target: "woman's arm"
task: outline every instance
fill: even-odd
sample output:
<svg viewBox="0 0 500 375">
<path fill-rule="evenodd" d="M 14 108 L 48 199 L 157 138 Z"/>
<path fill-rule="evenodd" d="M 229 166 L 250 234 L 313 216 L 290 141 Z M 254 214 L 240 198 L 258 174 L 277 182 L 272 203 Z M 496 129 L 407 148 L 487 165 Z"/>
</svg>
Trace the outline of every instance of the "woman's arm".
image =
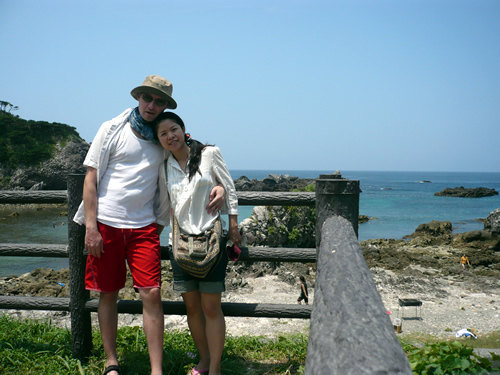
<svg viewBox="0 0 500 375">
<path fill-rule="evenodd" d="M 238 224 L 237 215 L 228 215 L 229 217 L 229 222 L 228 239 L 230 239 L 236 246 L 240 246 L 241 244 L 241 235 L 238 228 Z"/>
<path fill-rule="evenodd" d="M 222 156 L 221 152 L 219 148 L 214 146 L 212 151 L 213 159 L 212 157 L 213 169 L 215 176 L 216 180 L 221 183 L 224 187 L 225 191 L 225 196 L 224 205 L 222 211 L 223 214 L 234 215 L 238 215 L 238 198 L 236 192 L 235 186 L 226 164 Z"/>
</svg>

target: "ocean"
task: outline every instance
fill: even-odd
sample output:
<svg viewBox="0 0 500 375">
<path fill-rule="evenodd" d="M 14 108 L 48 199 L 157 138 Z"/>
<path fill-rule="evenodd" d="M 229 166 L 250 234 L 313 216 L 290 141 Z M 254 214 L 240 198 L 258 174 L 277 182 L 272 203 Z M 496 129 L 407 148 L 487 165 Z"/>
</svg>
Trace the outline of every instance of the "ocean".
<svg viewBox="0 0 500 375">
<path fill-rule="evenodd" d="M 463 198 L 437 197 L 433 194 L 444 189 L 462 186 L 466 188 L 483 187 L 492 188 L 500 193 L 500 173 L 460 172 L 387 172 L 365 171 L 341 171 L 343 178 L 359 180 L 362 192 L 360 196 L 360 214 L 366 215 L 374 219 L 359 226 L 359 240 L 378 238 L 388 238 L 399 239 L 414 232 L 418 225 L 434 220 L 451 221 L 456 233 L 483 229 L 483 224 L 476 219 L 486 218 L 490 212 L 500 207 L 500 195 L 480 198 Z M 53 208 L 36 211 L 29 209 L 19 209 L 20 216 L 10 217 L 11 210 L 0 208 L 0 243 L 44 243 L 67 244 L 67 217 L 61 215 L 62 209 Z M 0 257 L 0 276 L 20 275 L 40 267 L 59 269 L 68 267 L 68 260 L 55 258 Z M 330 174 L 334 171 L 268 170 L 230 170 L 233 180 L 245 175 L 250 179 L 262 179 L 272 174 L 296 176 L 302 178 L 317 178 L 321 174 Z M 250 216 L 253 206 L 241 206 L 239 218 L 240 221 Z M 162 245 L 167 242 L 168 230 L 161 237 Z"/>
</svg>

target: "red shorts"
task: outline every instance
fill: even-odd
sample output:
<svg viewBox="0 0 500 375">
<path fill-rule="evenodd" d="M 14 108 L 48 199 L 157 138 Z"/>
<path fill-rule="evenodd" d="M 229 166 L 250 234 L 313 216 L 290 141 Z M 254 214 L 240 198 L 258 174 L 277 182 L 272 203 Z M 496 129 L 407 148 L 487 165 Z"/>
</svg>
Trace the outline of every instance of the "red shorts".
<svg viewBox="0 0 500 375">
<path fill-rule="evenodd" d="M 156 224 L 152 224 L 142 228 L 134 229 L 119 229 L 98 222 L 99 231 L 103 239 L 103 252 L 100 259 L 89 254 L 87 258 L 85 283 L 86 289 L 101 292 L 114 292 L 124 287 L 126 279 L 126 261 L 128 265 L 133 278 L 133 284 L 135 288 L 159 288 L 161 284 L 161 261 L 160 242 Z"/>
</svg>

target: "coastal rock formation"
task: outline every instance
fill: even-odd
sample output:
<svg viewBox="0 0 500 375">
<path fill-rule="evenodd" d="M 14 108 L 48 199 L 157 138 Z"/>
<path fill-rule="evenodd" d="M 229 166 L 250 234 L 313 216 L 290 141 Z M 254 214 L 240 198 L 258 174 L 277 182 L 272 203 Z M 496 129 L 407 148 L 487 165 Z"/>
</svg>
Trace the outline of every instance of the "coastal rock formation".
<svg viewBox="0 0 500 375">
<path fill-rule="evenodd" d="M 462 186 L 454 188 L 447 188 L 439 192 L 434 193 L 434 196 L 460 197 L 471 198 L 476 198 L 496 195 L 500 194 L 494 189 L 491 189 L 483 187 L 473 188 L 465 188 Z"/>
<path fill-rule="evenodd" d="M 500 234 L 500 208 L 489 214 L 486 220 L 484 225 L 485 229 L 489 230 L 494 233 Z"/>
<path fill-rule="evenodd" d="M 297 177 L 292 177 L 288 175 L 282 175 L 270 174 L 269 177 L 259 180 L 255 179 L 251 180 L 246 176 L 242 176 L 234 181 L 235 185 L 237 191 L 287 191 L 291 191 L 297 189 L 302 189 L 307 186 L 315 183 L 315 179 L 301 179 Z"/>
<path fill-rule="evenodd" d="M 86 169 L 83 165 L 83 162 L 90 145 L 84 141 L 74 139 L 63 145 L 60 143 L 55 144 L 55 150 L 54 157 L 41 163 L 41 165 L 34 167 L 20 167 L 13 171 L 11 175 L 10 181 L 6 187 L 6 190 L 65 190 L 67 187 L 67 178 L 68 174 L 85 174 Z M 1 175 L 8 171 L 0 171 Z"/>
<path fill-rule="evenodd" d="M 284 247 L 294 247 L 315 248 L 315 210 L 309 207 L 285 206 L 256 206 L 253 210 L 251 216 L 240 223 L 240 227 L 245 241 L 248 245 L 255 246 Z"/>
<path fill-rule="evenodd" d="M 85 173 L 86 169 L 82 164 L 85 156 L 89 148 L 89 144 L 81 138 L 75 128 L 65 124 L 23 119 L 0 110 L 0 127 L 2 135 L 0 139 L 0 189 L 5 190 L 66 190 L 67 175 L 74 173 Z"/>
</svg>

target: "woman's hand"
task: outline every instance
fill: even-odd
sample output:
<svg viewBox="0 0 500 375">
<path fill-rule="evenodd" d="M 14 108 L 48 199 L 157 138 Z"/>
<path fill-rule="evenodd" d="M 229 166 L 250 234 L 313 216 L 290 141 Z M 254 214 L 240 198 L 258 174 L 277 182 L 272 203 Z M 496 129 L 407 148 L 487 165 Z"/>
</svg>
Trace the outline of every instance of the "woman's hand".
<svg viewBox="0 0 500 375">
<path fill-rule="evenodd" d="M 211 216 L 216 216 L 218 212 L 222 209 L 224 203 L 225 195 L 225 190 L 221 183 L 212 189 L 209 199 L 210 201 L 209 205 L 206 208 L 208 213 L 213 215 Z"/>
<path fill-rule="evenodd" d="M 237 219 L 237 215 L 229 215 L 229 220 L 228 239 L 230 239 L 237 247 L 241 246 L 242 239 L 239 231 Z"/>
</svg>

